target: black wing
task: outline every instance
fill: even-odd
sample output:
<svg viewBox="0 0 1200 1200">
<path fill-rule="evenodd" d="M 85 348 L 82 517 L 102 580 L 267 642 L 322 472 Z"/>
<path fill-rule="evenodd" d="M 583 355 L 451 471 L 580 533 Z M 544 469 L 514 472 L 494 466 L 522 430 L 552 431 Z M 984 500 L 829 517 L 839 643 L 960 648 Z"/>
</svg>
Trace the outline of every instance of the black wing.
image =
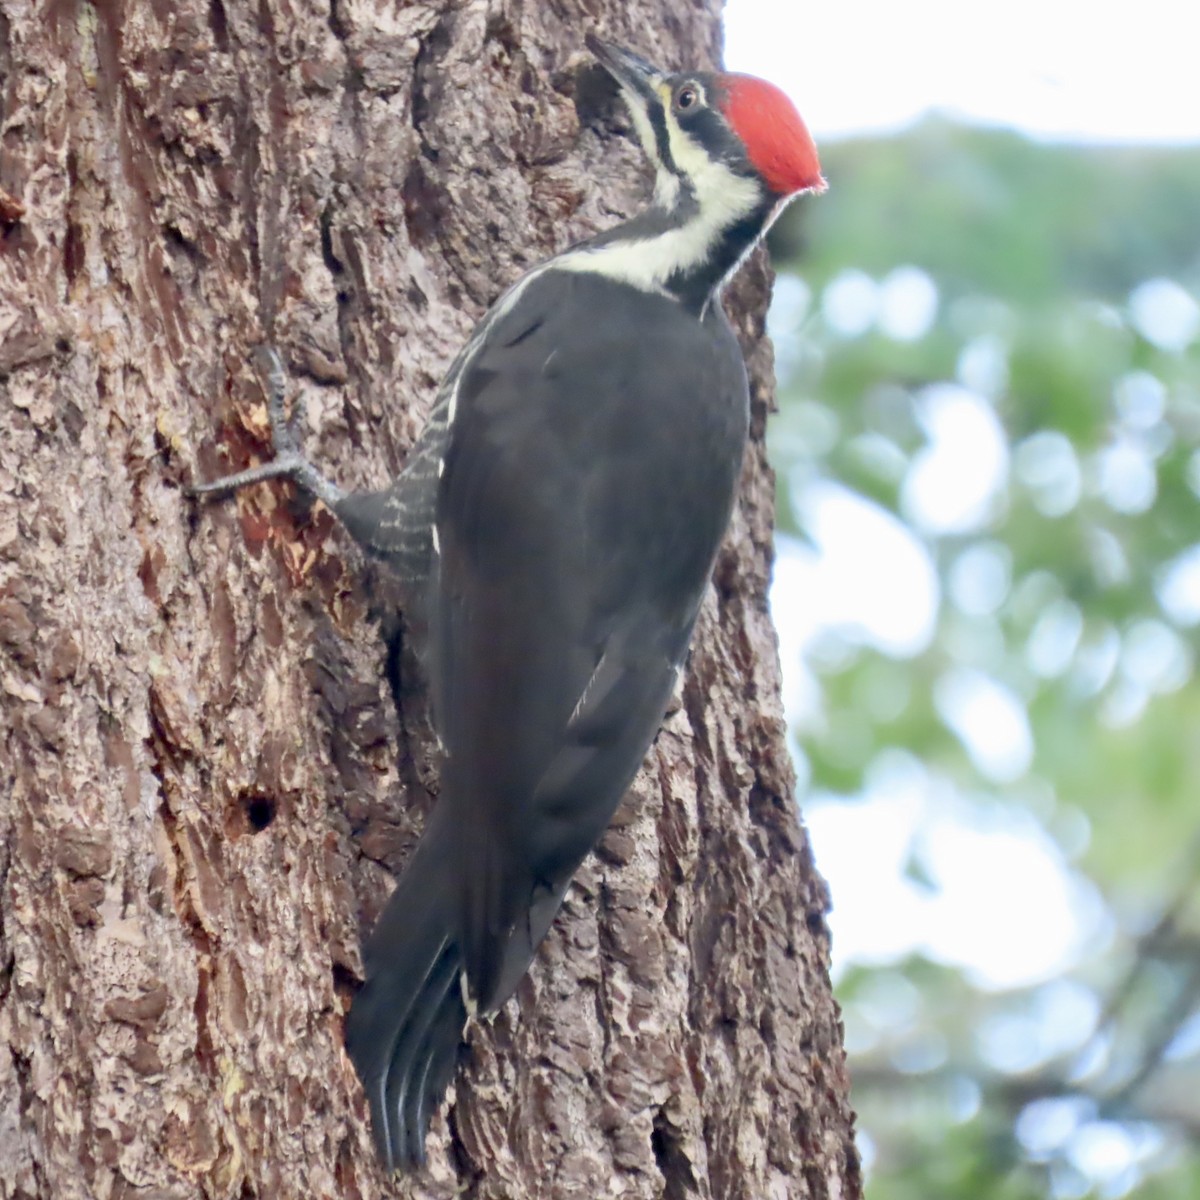
<svg viewBox="0 0 1200 1200">
<path fill-rule="evenodd" d="M 473 339 L 442 399 L 444 472 L 431 452 L 439 554 L 430 533 L 433 703 L 447 755 L 439 804 L 366 949 L 367 979 L 348 1016 L 347 1045 L 371 1103 L 376 1139 L 389 1166 L 421 1162 L 429 1118 L 451 1076 L 467 1010 L 463 980 L 482 1011 L 494 1010 L 511 993 L 552 921 L 576 866 L 603 831 L 655 733 L 678 671 L 731 502 L 745 435 L 748 397 L 739 351 L 719 309 L 701 324 L 665 297 L 644 295 L 601 279 L 548 270 L 526 281 L 488 317 L 486 339 Z M 401 479 L 397 502 L 414 537 L 421 532 L 411 518 L 429 499 L 405 500 Z"/>
<path fill-rule="evenodd" d="M 467 365 L 458 386 L 437 509 L 438 554 L 431 644 L 435 711 L 446 754 L 442 801 L 461 831 L 455 867 L 462 891 L 459 941 L 472 994 L 484 1011 L 501 1005 L 524 972 L 576 867 L 602 833 L 657 731 L 678 672 L 729 511 L 742 457 L 747 419 L 746 383 L 740 353 L 719 309 L 702 324 L 673 301 L 595 276 L 550 270 L 529 284 Z"/>
</svg>

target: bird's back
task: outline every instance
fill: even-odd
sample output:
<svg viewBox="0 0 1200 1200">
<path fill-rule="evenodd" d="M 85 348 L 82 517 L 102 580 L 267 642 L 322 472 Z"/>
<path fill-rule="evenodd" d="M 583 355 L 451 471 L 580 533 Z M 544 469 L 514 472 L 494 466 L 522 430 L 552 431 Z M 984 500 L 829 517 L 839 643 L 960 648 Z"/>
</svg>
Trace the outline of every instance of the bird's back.
<svg viewBox="0 0 1200 1200">
<path fill-rule="evenodd" d="M 456 866 L 464 891 L 462 932 L 469 980 L 483 1008 L 503 1002 L 544 932 L 525 920 L 540 894 L 552 898 L 546 924 L 574 868 L 602 833 L 657 729 L 683 658 L 738 479 L 747 425 L 746 383 L 737 343 L 715 305 L 703 322 L 670 299 L 594 276 L 550 270 L 533 280 L 462 373 L 437 504 L 438 559 L 433 582 L 433 679 L 436 720 L 447 753 L 441 804 L 462 810 L 465 830 Z"/>
</svg>

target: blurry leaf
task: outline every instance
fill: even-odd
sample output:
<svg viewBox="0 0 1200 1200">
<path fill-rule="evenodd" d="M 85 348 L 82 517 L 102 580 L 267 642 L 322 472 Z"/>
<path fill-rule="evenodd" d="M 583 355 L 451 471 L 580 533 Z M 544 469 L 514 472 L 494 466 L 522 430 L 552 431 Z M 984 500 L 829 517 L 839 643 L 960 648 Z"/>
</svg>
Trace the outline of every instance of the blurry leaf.
<svg viewBox="0 0 1200 1200">
<path fill-rule="evenodd" d="M 1190 321 L 1187 292 L 1200 292 L 1200 148 L 1136 149 L 1051 145 L 932 119 L 901 135 L 823 146 L 830 195 L 793 207 L 772 236 L 778 266 L 804 276 L 797 342 L 779 346 L 786 371 L 770 440 L 778 473 L 780 529 L 805 540 L 803 509 L 790 501 L 833 483 L 905 520 L 913 507 L 906 485 L 933 440 L 927 398 L 950 385 L 975 390 L 974 411 L 1001 423 L 1009 474 L 980 518 L 929 522 L 913 536 L 936 565 L 943 597 L 932 644 L 910 659 L 889 659 L 855 612 L 804 633 L 812 706 L 798 731 L 813 791 L 854 802 L 879 784 L 876 764 L 890 754 L 918 761 L 922 784 L 967 812 L 1008 805 L 1037 820 L 1087 882 L 1071 884 L 1097 910 L 1080 918 L 1099 932 L 1078 962 L 1062 963 L 1064 995 L 1096 997 L 1109 1008 L 1096 1030 L 1038 1030 L 1038 1044 L 1084 1046 L 1078 1058 L 1007 1075 L 984 1056 L 985 1030 L 1050 1011 L 1037 987 L 1007 994 L 983 990 L 963 969 L 925 957 L 926 936 L 914 929 L 913 953 L 894 963 L 845 965 L 839 983 L 861 1124 L 873 1153 L 868 1192 L 873 1200 L 1007 1200 L 1128 1193 L 1142 1200 L 1200 1200 L 1200 1164 L 1188 1136 L 1200 1128 L 1199 1056 L 1158 1060 L 1200 998 L 1200 887 L 1200 623 L 1188 623 L 1189 604 L 1163 602 L 1165 569 L 1200 541 L 1200 339 L 1180 350 L 1146 322 L 1145 297 L 1167 297 Z M 993 679 L 1028 717 L 1035 747 L 1030 769 L 1004 788 L 982 778 L 933 702 L 946 678 L 967 670 Z M 1034 1155 L 1014 1132 L 1022 1111 L 1045 1097 L 1081 1102 L 1101 1146 L 1108 1127 L 1114 1154 L 1138 1147 L 1124 1190 L 1088 1171 L 1068 1140 Z M 872 559 L 878 547 L 838 547 L 885 613 L 906 591 Z M 918 907 L 940 903 L 938 878 L 924 852 L 896 854 Z M 943 451 L 942 486 L 969 489 L 984 464 Z M 1131 1077 L 1142 1081 L 1112 1114 L 1102 1112 L 1106 1090 Z M 921 313 L 885 312 L 885 300 L 911 295 Z M 994 903 L 1019 912 L 1020 878 Z M 821 544 L 808 539 L 814 580 L 820 581 Z M 991 563 L 1002 565 L 986 589 L 976 576 Z M 921 285 L 889 291 L 896 278 Z"/>
</svg>

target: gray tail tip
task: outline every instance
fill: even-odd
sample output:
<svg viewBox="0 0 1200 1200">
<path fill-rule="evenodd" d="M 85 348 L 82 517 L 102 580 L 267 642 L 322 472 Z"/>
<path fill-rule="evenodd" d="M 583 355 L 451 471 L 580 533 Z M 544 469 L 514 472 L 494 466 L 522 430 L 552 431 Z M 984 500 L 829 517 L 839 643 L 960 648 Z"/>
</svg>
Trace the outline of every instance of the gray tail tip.
<svg viewBox="0 0 1200 1200">
<path fill-rule="evenodd" d="M 381 1161 L 389 1172 L 419 1170 L 426 1162 L 425 1143 L 430 1123 L 454 1074 L 467 1016 L 459 979 L 460 963 L 454 947 L 446 947 L 414 986 L 413 980 L 387 968 L 370 978 L 353 1002 L 346 1026 L 346 1046 L 369 1101 L 374 1138 Z"/>
</svg>

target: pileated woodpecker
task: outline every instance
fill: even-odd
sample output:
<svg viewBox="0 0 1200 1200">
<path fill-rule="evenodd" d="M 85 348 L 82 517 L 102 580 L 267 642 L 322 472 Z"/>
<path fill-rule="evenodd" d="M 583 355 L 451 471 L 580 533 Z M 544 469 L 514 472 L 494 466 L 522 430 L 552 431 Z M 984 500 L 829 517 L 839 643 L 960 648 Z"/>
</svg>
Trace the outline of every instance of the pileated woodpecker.
<svg viewBox="0 0 1200 1200">
<path fill-rule="evenodd" d="M 406 579 L 426 618 L 434 719 L 444 752 L 440 800 L 365 950 L 366 980 L 347 1017 L 347 1047 L 369 1097 L 376 1141 L 389 1168 L 420 1164 L 429 1120 L 451 1078 L 468 1014 L 494 1014 L 512 994 L 552 922 L 574 871 L 602 834 L 656 734 L 682 665 L 739 478 L 748 423 L 748 389 L 741 353 L 716 296 L 791 196 L 824 188 L 814 144 L 792 103 L 774 85 L 743 75 L 697 72 L 665 74 L 627 50 L 588 37 L 588 47 L 616 82 L 657 176 L 649 210 L 534 267 L 492 306 L 450 368 L 425 430 L 401 475 L 383 492 L 345 494 L 304 459 L 283 413 L 283 367 L 273 358 L 269 394 L 276 458 L 262 466 L 193 489 L 216 494 L 268 478 L 287 477 L 326 503 L 360 543 Z"/>
</svg>

